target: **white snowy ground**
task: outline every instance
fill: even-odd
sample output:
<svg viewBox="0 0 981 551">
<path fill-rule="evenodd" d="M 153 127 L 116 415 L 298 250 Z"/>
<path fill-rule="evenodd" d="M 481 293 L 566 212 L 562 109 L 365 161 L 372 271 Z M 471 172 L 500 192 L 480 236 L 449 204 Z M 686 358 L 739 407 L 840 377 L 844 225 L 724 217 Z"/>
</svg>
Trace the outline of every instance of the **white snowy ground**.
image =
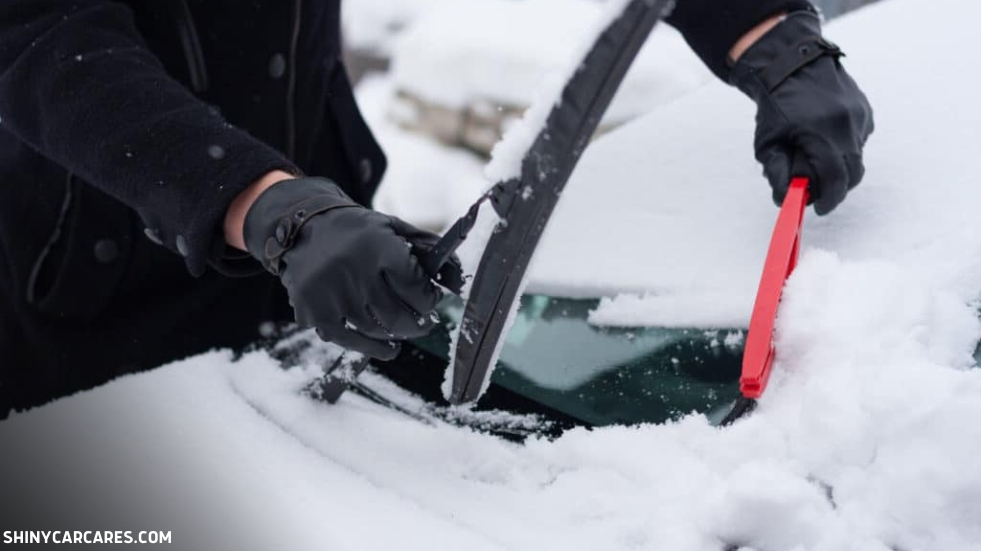
<svg viewBox="0 0 981 551">
<path fill-rule="evenodd" d="M 535 441 L 519 446 L 444 425 L 427 426 L 348 395 L 334 408 L 297 397 L 310 371 L 281 372 L 261 353 L 232 364 L 224 351 L 203 355 L 71 397 L 0 423 L 4 468 L 18 475 L 16 485 L 0 492 L 0 502 L 26 487 L 49 512 L 93 529 L 173 529 L 177 549 L 653 549 L 722 551 L 728 544 L 754 551 L 964 551 L 981 549 L 981 371 L 967 369 L 981 329 L 974 307 L 981 285 L 981 223 L 978 219 L 981 115 L 975 99 L 979 75 L 966 54 L 981 6 L 964 0 L 890 0 L 828 26 L 828 34 L 848 51 L 847 65 L 876 105 L 877 130 L 868 148 L 868 178 L 834 215 L 806 223 L 803 259 L 788 287 L 778 322 L 778 361 L 770 388 L 755 415 L 726 430 L 714 429 L 697 415 L 669 425 L 574 431 L 553 442 Z M 594 144 L 571 185 L 536 267 L 538 284 L 574 290 L 600 283 L 659 294 L 611 301 L 595 314 L 596 321 L 723 324 L 745 321 L 775 210 L 751 157 L 752 110 L 736 93 L 720 85 L 707 87 Z"/>
</svg>

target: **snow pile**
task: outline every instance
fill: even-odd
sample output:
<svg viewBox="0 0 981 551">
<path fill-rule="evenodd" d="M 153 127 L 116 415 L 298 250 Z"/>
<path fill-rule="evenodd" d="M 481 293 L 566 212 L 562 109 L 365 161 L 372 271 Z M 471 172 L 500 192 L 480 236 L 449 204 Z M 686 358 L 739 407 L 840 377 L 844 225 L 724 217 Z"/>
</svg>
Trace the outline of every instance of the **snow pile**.
<svg viewBox="0 0 981 551">
<path fill-rule="evenodd" d="M 696 415 L 665 426 L 618 427 L 571 432 L 554 442 L 534 441 L 520 446 L 438 423 L 426 425 L 348 394 L 335 407 L 312 402 L 300 392 L 317 373 L 312 369 L 279 370 L 263 352 L 233 362 L 226 352 L 203 355 L 51 404 L 0 423 L 3 529 L 173 529 L 176 549 L 521 549 L 668 549 L 679 551 L 976 551 L 981 539 L 981 370 L 967 370 L 980 330 L 973 303 L 981 286 L 981 226 L 975 213 L 979 112 L 971 94 L 977 79 L 955 55 L 981 7 L 955 0 L 892 0 L 831 25 L 828 34 L 847 48 L 849 67 L 870 94 L 879 126 L 868 151 L 869 178 L 832 217 L 809 217 L 802 260 L 787 289 L 777 325 L 777 360 L 771 385 L 755 414 L 730 428 L 718 430 Z M 592 149 L 538 262 L 538 274 L 570 288 L 601 283 L 658 291 L 705 320 L 720 311 L 730 316 L 753 290 L 775 212 L 749 150 L 753 114 L 745 101 L 720 86 L 694 95 L 625 129 Z M 686 312 L 640 312 L 636 302 L 629 315 L 682 318 Z M 908 65 L 931 67 L 931 81 L 916 80 Z"/>
<path fill-rule="evenodd" d="M 347 394 L 336 407 L 315 403 L 300 393 L 318 371 L 306 367 L 282 372 L 261 352 L 232 364 L 227 354 L 210 354 L 115 383 L 0 423 L 4 474 L 18 473 L 0 498 L 5 511 L 44 510 L 46 520 L 70 519 L 84 526 L 161 526 L 174 531 L 177 549 L 431 549 L 435 540 L 468 549 L 560 549 L 785 550 L 972 550 L 981 539 L 981 425 L 968 421 L 981 415 L 981 375 L 949 367 L 965 365 L 978 326 L 971 313 L 897 270 L 878 264 L 845 264 L 831 254 L 810 254 L 788 294 L 779 345 L 783 355 L 773 385 L 756 414 L 726 431 L 713 428 L 697 415 L 669 425 L 570 432 L 555 442 L 533 441 L 522 447 L 451 426 L 424 424 Z M 880 293 L 866 293 L 868 275 L 878 276 Z M 17 508 L 5 498 L 29 495 Z M 909 298 L 904 304 L 892 300 L 897 293 Z"/>
</svg>

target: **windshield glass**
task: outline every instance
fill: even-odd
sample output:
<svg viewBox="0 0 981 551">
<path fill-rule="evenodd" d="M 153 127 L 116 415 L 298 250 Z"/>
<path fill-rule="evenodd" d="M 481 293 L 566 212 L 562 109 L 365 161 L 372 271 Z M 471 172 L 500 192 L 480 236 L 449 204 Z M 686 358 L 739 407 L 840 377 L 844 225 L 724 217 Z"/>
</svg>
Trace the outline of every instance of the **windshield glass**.
<svg viewBox="0 0 981 551">
<path fill-rule="evenodd" d="M 568 299 L 526 294 L 522 299 L 518 315 L 506 339 L 498 365 L 492 376 L 492 383 L 591 425 L 626 424 L 667 421 L 695 411 L 704 412 L 717 421 L 737 396 L 744 331 L 740 329 L 705 329 L 662 327 L 598 327 L 587 323 L 589 312 L 597 307 L 599 299 Z M 415 342 L 417 346 L 441 358 L 448 358 L 450 330 L 461 320 L 464 305 L 456 296 L 441 303 L 440 312 L 449 322 L 429 337 Z"/>
</svg>

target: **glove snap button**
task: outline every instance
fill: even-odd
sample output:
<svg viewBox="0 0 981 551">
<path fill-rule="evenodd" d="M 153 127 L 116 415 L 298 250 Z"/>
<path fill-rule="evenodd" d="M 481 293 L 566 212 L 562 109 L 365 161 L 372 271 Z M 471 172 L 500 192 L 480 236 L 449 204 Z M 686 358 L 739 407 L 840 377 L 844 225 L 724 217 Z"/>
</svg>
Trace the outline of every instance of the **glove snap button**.
<svg viewBox="0 0 981 551">
<path fill-rule="evenodd" d="M 116 260 L 119 254 L 119 247 L 115 241 L 107 238 L 98 240 L 94 246 L 94 255 L 97 262 L 101 264 L 108 264 Z"/>
<path fill-rule="evenodd" d="M 277 227 L 275 231 L 275 239 L 280 245 L 284 245 L 287 237 L 288 230 L 285 223 L 280 223 Z"/>
<path fill-rule="evenodd" d="M 359 166 L 360 176 L 362 183 L 366 184 L 370 182 L 373 174 L 373 167 L 371 162 L 368 158 L 364 158 L 360 161 Z"/>
<path fill-rule="evenodd" d="M 297 220 L 302 222 L 306 217 L 306 213 L 307 214 L 305 210 L 298 210 L 294 215 Z"/>
<path fill-rule="evenodd" d="M 145 228 L 144 233 L 149 240 L 158 245 L 163 245 L 163 241 L 157 228 L 149 228 Z"/>
<path fill-rule="evenodd" d="M 176 238 L 176 247 L 179 254 L 183 257 L 187 257 L 190 251 L 184 236 L 179 234 Z"/>
<path fill-rule="evenodd" d="M 281 78 L 285 75 L 287 67 L 286 57 L 280 53 L 275 53 L 270 59 L 268 65 L 268 74 L 272 79 L 277 80 Z"/>
</svg>

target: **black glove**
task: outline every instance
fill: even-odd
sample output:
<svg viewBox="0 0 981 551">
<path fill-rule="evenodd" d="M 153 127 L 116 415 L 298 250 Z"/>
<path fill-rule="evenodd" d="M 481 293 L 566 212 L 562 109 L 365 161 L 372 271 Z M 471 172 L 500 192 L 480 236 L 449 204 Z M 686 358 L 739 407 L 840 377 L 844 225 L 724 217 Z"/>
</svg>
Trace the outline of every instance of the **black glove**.
<svg viewBox="0 0 981 551">
<path fill-rule="evenodd" d="M 818 15 L 808 12 L 793 12 L 751 46 L 732 66 L 730 81 L 756 102 L 758 109 L 756 119 L 755 151 L 773 190 L 773 200 L 778 205 L 782 204 L 792 176 L 810 177 L 811 199 L 818 215 L 827 214 L 843 201 L 848 191 L 860 182 L 864 174 L 862 149 L 874 127 L 871 107 L 866 97 L 840 64 L 842 53 L 838 47 L 822 38 Z"/>
<path fill-rule="evenodd" d="M 431 330 L 438 319 L 433 312 L 442 294 L 422 269 L 412 250 L 427 250 L 439 238 L 398 219 L 362 207 L 348 197 L 332 182 L 319 178 L 299 178 L 278 183 L 262 193 L 248 211 L 244 225 L 244 238 L 247 249 L 268 271 L 279 276 L 288 293 L 298 324 L 315 328 L 321 338 L 357 352 L 385 360 L 395 358 L 400 348 L 398 341 L 423 336 Z"/>
</svg>

